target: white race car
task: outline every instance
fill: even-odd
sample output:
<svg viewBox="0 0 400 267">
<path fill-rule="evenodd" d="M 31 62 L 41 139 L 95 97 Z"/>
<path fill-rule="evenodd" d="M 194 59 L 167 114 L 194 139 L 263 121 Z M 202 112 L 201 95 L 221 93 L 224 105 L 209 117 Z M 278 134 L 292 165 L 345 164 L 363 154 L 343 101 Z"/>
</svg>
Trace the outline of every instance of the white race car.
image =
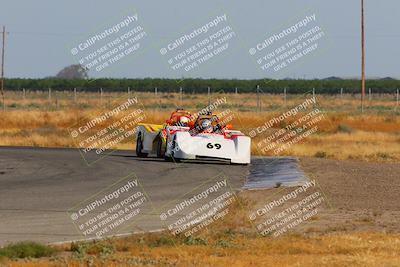
<svg viewBox="0 0 400 267">
<path fill-rule="evenodd" d="M 250 154 L 251 138 L 238 131 L 230 130 L 228 125 L 220 125 L 218 117 L 211 114 L 198 116 L 194 122 L 189 112 L 181 110 L 177 110 L 172 114 L 170 119 L 164 125 L 146 124 L 139 124 L 137 131 L 136 155 L 140 157 L 145 157 L 149 154 L 155 154 L 159 157 L 163 157 L 168 160 L 196 159 L 213 160 L 221 160 L 228 161 L 235 164 L 250 164 Z"/>
</svg>

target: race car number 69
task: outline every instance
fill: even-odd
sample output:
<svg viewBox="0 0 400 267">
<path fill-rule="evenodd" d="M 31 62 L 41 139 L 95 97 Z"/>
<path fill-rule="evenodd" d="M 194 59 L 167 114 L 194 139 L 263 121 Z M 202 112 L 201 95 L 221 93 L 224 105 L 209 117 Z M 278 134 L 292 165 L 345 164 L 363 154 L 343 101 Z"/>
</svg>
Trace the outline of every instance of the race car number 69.
<svg viewBox="0 0 400 267">
<path fill-rule="evenodd" d="M 207 148 L 212 149 L 215 147 L 216 149 L 220 149 L 222 147 L 221 144 L 216 143 L 213 145 L 212 143 L 208 143 L 207 146 Z"/>
</svg>

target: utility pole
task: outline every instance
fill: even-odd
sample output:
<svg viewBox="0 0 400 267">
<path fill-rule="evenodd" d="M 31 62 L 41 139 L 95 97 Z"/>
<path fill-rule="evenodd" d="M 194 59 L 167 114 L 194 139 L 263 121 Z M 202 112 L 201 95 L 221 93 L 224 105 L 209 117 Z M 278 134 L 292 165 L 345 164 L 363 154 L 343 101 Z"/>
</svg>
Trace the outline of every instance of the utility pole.
<svg viewBox="0 0 400 267">
<path fill-rule="evenodd" d="M 256 88 L 257 100 L 257 111 L 260 112 L 261 110 L 261 106 L 260 95 L 260 91 L 259 86 L 258 84 Z"/>
<path fill-rule="evenodd" d="M 361 40 L 362 56 L 361 65 L 362 70 L 361 79 L 361 110 L 363 113 L 364 109 L 364 105 L 365 89 L 365 38 L 364 19 L 364 0 L 361 0 Z"/>
<path fill-rule="evenodd" d="M 6 108 L 5 102 L 4 89 L 4 65 L 5 47 L 5 36 L 6 32 L 5 30 L 5 26 L 3 26 L 2 37 L 2 52 L 1 69 L 1 91 L 2 99 L 3 109 L 5 112 Z"/>
</svg>

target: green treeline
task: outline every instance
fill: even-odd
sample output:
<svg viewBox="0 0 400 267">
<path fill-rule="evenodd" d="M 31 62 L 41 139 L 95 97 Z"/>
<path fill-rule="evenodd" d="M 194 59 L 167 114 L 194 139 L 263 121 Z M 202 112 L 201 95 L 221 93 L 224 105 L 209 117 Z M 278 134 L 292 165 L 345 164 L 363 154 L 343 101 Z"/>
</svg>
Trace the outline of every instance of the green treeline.
<svg viewBox="0 0 400 267">
<path fill-rule="evenodd" d="M 150 78 L 138 79 L 107 79 L 85 80 L 69 80 L 49 78 L 47 79 L 5 79 L 5 90 L 21 90 L 24 88 L 27 90 L 48 90 L 49 87 L 55 90 L 72 90 L 75 88 L 80 91 L 97 91 L 101 88 L 107 91 L 126 91 L 129 86 L 132 91 L 153 91 L 156 86 L 159 92 L 179 92 L 181 86 L 186 93 L 207 93 L 207 87 L 211 88 L 212 92 L 216 92 L 220 91 L 227 92 L 235 92 L 235 87 L 240 93 L 251 92 L 255 92 L 258 84 L 261 91 L 265 93 L 282 93 L 285 87 L 288 94 L 299 94 L 309 92 L 313 87 L 318 94 L 339 94 L 342 87 L 344 93 L 359 93 L 361 85 L 359 80 L 341 80 L 337 79 L 333 80 L 247 80 L 225 79 L 186 79 L 182 80 L 168 79 L 154 79 Z M 400 80 L 384 79 L 380 80 L 366 80 L 367 93 L 369 87 L 375 93 L 394 93 L 400 86 Z"/>
</svg>

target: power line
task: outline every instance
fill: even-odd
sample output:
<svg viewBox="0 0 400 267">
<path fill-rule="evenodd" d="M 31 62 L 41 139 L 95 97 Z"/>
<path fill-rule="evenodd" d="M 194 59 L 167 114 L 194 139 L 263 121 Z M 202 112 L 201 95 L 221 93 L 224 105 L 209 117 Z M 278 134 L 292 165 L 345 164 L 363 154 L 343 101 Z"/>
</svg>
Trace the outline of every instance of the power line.
<svg viewBox="0 0 400 267">
<path fill-rule="evenodd" d="M 17 31 L 13 31 L 10 33 L 14 34 L 29 35 L 36 35 L 53 36 L 66 36 L 79 35 L 83 35 L 86 33 L 64 33 L 46 32 L 35 32 Z"/>
</svg>

